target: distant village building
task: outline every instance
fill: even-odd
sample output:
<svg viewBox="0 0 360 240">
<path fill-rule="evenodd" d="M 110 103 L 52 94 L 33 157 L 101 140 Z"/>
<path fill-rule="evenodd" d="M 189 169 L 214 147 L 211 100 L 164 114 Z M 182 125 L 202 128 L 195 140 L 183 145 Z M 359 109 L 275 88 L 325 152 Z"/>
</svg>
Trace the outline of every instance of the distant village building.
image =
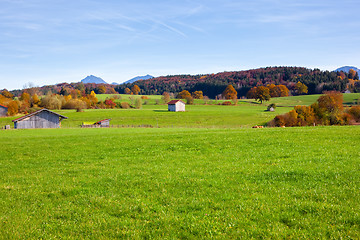
<svg viewBox="0 0 360 240">
<path fill-rule="evenodd" d="M 178 112 L 181 111 L 185 111 L 185 103 L 181 100 L 173 100 L 169 102 L 168 103 L 168 111 Z"/>
<path fill-rule="evenodd" d="M 15 129 L 20 129 L 41 128 L 60 128 L 62 119 L 66 119 L 68 118 L 57 113 L 51 111 L 47 109 L 42 109 L 37 111 L 19 118 L 13 120 Z"/>
<path fill-rule="evenodd" d="M 0 104 L 0 117 L 4 117 L 7 116 L 8 107 L 5 106 Z"/>
<path fill-rule="evenodd" d="M 102 127 L 110 127 L 110 120 L 112 119 L 106 119 L 99 121 L 94 124 L 95 125 Z"/>
</svg>

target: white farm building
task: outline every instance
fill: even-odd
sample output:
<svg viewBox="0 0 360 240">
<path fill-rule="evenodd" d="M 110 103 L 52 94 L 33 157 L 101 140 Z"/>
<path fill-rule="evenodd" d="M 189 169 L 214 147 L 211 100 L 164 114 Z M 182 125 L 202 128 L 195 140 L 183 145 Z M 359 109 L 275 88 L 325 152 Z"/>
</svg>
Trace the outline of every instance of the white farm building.
<svg viewBox="0 0 360 240">
<path fill-rule="evenodd" d="M 168 103 L 168 111 L 178 112 L 181 111 L 185 111 L 185 103 L 181 100 L 173 100 L 169 102 Z"/>
</svg>

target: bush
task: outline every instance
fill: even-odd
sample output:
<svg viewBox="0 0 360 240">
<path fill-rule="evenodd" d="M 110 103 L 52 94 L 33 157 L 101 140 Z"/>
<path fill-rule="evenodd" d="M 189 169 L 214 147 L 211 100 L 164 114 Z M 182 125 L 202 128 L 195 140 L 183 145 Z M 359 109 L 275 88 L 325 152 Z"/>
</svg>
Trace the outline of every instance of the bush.
<svg viewBox="0 0 360 240">
<path fill-rule="evenodd" d="M 125 109 L 129 109 L 130 107 L 129 103 L 125 102 L 122 102 L 121 104 L 121 108 Z"/>
<path fill-rule="evenodd" d="M 140 98 L 137 98 L 135 101 L 135 108 L 137 109 L 141 109 L 142 107 L 142 102 Z"/>
<path fill-rule="evenodd" d="M 184 99 L 186 99 L 186 103 L 190 105 L 194 104 L 194 100 L 193 97 L 189 96 L 188 96 Z"/>
<path fill-rule="evenodd" d="M 232 105 L 232 102 L 230 101 L 225 101 L 220 105 Z"/>
<path fill-rule="evenodd" d="M 348 111 L 348 112 L 354 121 L 359 122 L 360 122 L 360 106 L 355 106 L 351 107 Z"/>
<path fill-rule="evenodd" d="M 87 103 L 79 99 L 70 99 L 68 102 L 67 101 L 63 107 L 63 109 L 82 109 L 87 108 Z"/>
<path fill-rule="evenodd" d="M 149 97 L 147 96 L 141 96 L 141 99 L 149 99 Z"/>
<path fill-rule="evenodd" d="M 273 103 L 269 105 L 268 104 L 267 111 L 270 111 L 272 107 L 273 111 L 274 110 L 276 109 L 276 105 L 277 104 Z"/>
</svg>

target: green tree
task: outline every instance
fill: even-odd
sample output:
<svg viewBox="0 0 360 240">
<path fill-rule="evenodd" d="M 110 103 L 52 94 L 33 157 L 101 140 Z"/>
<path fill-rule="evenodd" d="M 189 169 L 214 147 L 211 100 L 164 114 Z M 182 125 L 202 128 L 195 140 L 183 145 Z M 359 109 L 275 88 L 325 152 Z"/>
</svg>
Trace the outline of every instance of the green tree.
<svg viewBox="0 0 360 240">
<path fill-rule="evenodd" d="M 295 88 L 296 94 L 301 95 L 303 94 L 307 94 L 308 92 L 308 87 L 304 84 L 300 82 L 298 82 L 295 86 Z"/>
<path fill-rule="evenodd" d="M 269 101 L 271 98 L 268 87 L 260 86 L 256 88 L 255 99 L 256 101 L 260 101 L 261 105 L 263 101 Z"/>
</svg>

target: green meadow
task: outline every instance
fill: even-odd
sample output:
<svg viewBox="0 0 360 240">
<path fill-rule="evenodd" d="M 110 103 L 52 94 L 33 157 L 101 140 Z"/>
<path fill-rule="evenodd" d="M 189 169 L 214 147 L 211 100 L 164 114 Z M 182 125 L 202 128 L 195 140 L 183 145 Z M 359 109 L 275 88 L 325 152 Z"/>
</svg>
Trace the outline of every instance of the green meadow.
<svg viewBox="0 0 360 240">
<path fill-rule="evenodd" d="M 298 96 L 275 98 L 268 102 L 261 104 L 251 99 L 240 99 L 236 105 L 229 106 L 217 105 L 223 101 L 210 100 L 206 106 L 203 100 L 196 100 L 194 105 L 186 105 L 186 112 L 180 112 L 176 113 L 167 111 L 167 105 L 161 102 L 161 96 L 148 96 L 150 99 L 142 101 L 151 101 L 147 104 L 144 104 L 141 109 L 85 109 L 84 112 L 77 112 L 74 110 L 57 110 L 55 111 L 69 118 L 62 122 L 62 128 L 77 128 L 84 122 L 89 123 L 96 122 L 103 119 L 112 119 L 110 123 L 116 127 L 130 127 L 145 126 L 174 128 L 178 127 L 183 128 L 229 128 L 250 127 L 256 125 L 263 125 L 275 117 L 276 115 L 285 113 L 291 110 L 295 105 L 310 105 L 315 102 L 320 95 L 307 95 L 305 96 Z M 356 104 L 360 98 L 360 93 L 344 94 L 344 104 L 349 105 Z M 8 124 L 13 126 L 12 120 L 22 115 L 12 117 L 0 118 L 0 127 L 4 126 Z M 130 102 L 130 97 L 138 98 L 141 96 L 119 95 L 122 98 L 115 101 L 125 101 Z M 274 103 L 278 106 L 275 112 L 270 112 L 266 111 L 267 107 L 270 103 Z M 114 95 L 106 94 L 96 96 L 103 100 Z M 159 105 L 154 101 L 159 99 Z"/>
<path fill-rule="evenodd" d="M 195 105 L 186 105 L 186 112 L 168 112 L 166 104 L 158 104 L 155 100 L 161 96 L 152 96 L 151 103 L 143 105 L 142 109 L 89 109 L 79 113 L 74 110 L 56 110 L 70 119 L 63 120 L 61 129 L 0 130 L 0 239 L 205 239 L 360 239 L 360 130 L 359 126 L 343 126 L 251 129 L 251 126 L 264 124 L 275 116 L 289 111 L 296 105 L 311 105 L 319 96 L 304 96 L 277 98 L 263 104 L 248 100 L 239 100 L 236 106 L 206 105 L 199 99 Z M 84 122 L 94 122 L 110 117 L 115 128 L 89 129 L 78 128 Z M 344 94 L 345 105 L 357 104 L 360 94 Z M 7 124 L 13 125 L 11 120 L 20 116 L 0 118 L 0 126 Z M 269 103 L 277 103 L 276 113 L 264 111 Z M 153 128 L 138 127 L 150 124 Z M 129 95 L 122 95 L 120 102 Z M 212 99 L 211 103 L 221 103 Z"/>
<path fill-rule="evenodd" d="M 360 128 L 356 126 L 331 127 L 275 128 L 258 129 L 244 128 L 235 129 L 181 128 L 136 128 L 12 130 L 0 132 L 0 239 L 112 239 L 116 238 L 137 239 L 230 239 L 247 238 L 260 239 L 360 239 L 360 150 Z"/>
</svg>

